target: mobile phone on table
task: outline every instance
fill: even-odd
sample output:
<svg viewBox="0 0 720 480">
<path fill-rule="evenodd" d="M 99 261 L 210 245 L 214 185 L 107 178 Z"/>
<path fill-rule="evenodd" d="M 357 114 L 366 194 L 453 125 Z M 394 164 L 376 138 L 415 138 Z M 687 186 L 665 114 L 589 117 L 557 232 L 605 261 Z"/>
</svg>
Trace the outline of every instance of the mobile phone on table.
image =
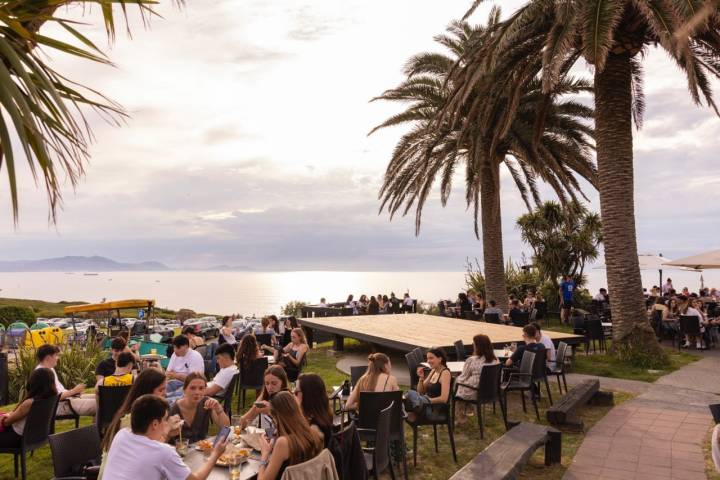
<svg viewBox="0 0 720 480">
<path fill-rule="evenodd" d="M 230 433 L 230 428 L 228 427 L 222 427 L 221 429 L 216 436 L 214 441 L 213 446 L 214 447 L 219 443 L 226 441 Z"/>
</svg>

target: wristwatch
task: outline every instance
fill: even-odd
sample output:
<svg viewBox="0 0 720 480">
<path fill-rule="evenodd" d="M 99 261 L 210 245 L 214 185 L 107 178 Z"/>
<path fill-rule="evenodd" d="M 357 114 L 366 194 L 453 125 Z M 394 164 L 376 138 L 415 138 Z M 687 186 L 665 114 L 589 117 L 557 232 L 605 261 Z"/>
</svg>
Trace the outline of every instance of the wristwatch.
<svg viewBox="0 0 720 480">
<path fill-rule="evenodd" d="M 269 462 L 269 460 L 266 460 L 260 459 L 259 462 L 261 466 L 267 466 Z"/>
</svg>

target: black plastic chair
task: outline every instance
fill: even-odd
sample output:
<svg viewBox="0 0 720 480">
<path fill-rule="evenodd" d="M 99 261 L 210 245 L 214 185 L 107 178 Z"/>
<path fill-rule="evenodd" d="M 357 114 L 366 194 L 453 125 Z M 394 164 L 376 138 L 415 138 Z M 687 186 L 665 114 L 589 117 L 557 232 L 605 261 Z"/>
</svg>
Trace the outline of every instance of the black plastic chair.
<svg viewBox="0 0 720 480">
<path fill-rule="evenodd" d="M 273 335 L 271 334 L 257 334 L 255 335 L 258 345 L 261 345 L 272 346 L 273 340 Z"/>
<path fill-rule="evenodd" d="M 660 310 L 653 310 L 652 313 L 650 323 L 658 338 L 661 338 L 662 332 L 662 316 L 663 312 Z"/>
<path fill-rule="evenodd" d="M 501 387 L 503 394 L 503 401 L 507 409 L 507 396 L 509 392 L 515 391 L 519 391 L 521 396 L 523 411 L 527 412 L 525 397 L 526 390 L 531 393 L 530 397 L 533 403 L 538 421 L 540 421 L 540 419 L 536 396 L 532 394 L 534 383 L 533 378 L 534 366 L 536 354 L 532 352 L 524 350 L 519 371 L 510 373 L 507 381 Z"/>
<path fill-rule="evenodd" d="M 369 430 L 377 429 L 379 416 L 384 409 L 392 405 L 392 413 L 390 422 L 389 441 L 399 443 L 399 450 L 402 455 L 404 478 L 408 478 L 405 434 L 404 423 L 404 415 L 402 407 L 403 395 L 402 390 L 387 392 L 360 392 L 359 399 L 359 409 L 357 423 L 359 428 Z M 365 434 L 361 432 L 361 438 L 368 440 L 373 440 Z"/>
<path fill-rule="evenodd" d="M 535 320 L 540 321 L 544 319 L 547 313 L 547 302 L 543 301 L 537 301 L 534 303 L 534 307 L 536 310 Z M 547 321 L 548 326 L 550 323 L 550 319 L 548 316 Z"/>
<path fill-rule="evenodd" d="M 589 318 L 584 321 L 585 337 L 585 345 L 586 355 L 589 354 L 589 347 L 592 342 L 593 353 L 596 353 L 596 342 L 598 342 L 601 354 L 606 350 L 605 333 L 603 330 L 601 320 L 597 318 Z"/>
<path fill-rule="evenodd" d="M 500 315 L 496 313 L 485 313 L 483 316 L 484 321 L 488 323 L 498 324 L 502 323 L 500 321 Z"/>
<path fill-rule="evenodd" d="M 355 387 L 360 378 L 364 375 L 367 370 L 368 366 L 362 365 L 364 366 L 351 366 L 350 369 L 351 383 L 352 387 Z"/>
<path fill-rule="evenodd" d="M 502 368 L 502 364 L 486 365 L 482 367 L 478 385 L 469 385 L 456 382 L 455 389 L 453 393 L 455 400 L 452 411 L 452 421 L 455 422 L 455 405 L 458 401 L 465 401 L 457 395 L 457 390 L 459 386 L 463 386 L 475 390 L 476 394 L 476 399 L 475 403 L 476 407 L 481 439 L 484 438 L 484 434 L 483 415 L 484 405 L 492 403 L 493 407 L 493 413 L 495 413 L 495 404 L 499 401 L 505 427 L 508 428 L 507 420 L 507 416 L 500 389 Z"/>
<path fill-rule="evenodd" d="M 426 348 L 420 347 L 416 347 L 413 351 L 416 361 L 419 364 L 426 361 L 426 356 L 428 349 Z"/>
<path fill-rule="evenodd" d="M 453 404 L 454 379 L 451 380 L 450 391 L 448 402 L 444 404 L 429 404 L 433 412 L 431 418 L 427 418 L 424 414 L 419 416 L 413 422 L 406 418 L 406 421 L 413 431 L 413 463 L 416 467 L 417 461 L 417 445 L 418 427 L 433 425 L 435 453 L 438 453 L 437 426 L 445 425 L 448 431 L 453 459 L 457 464 L 457 459 L 454 438 L 454 429 L 451 412 Z"/>
<path fill-rule="evenodd" d="M 555 365 L 549 369 L 549 375 L 556 375 L 560 394 L 562 394 L 563 390 L 563 386 L 561 383 L 561 377 L 567 394 L 568 390 L 566 379 L 566 364 L 565 359 L 569 345 L 564 342 L 559 342 L 558 349 L 557 349 Z"/>
<path fill-rule="evenodd" d="M 107 428 L 112 422 L 114 418 L 124 401 L 132 386 L 98 386 L 97 391 L 98 408 L 96 414 L 95 422 L 98 434 L 103 437 Z"/>
<path fill-rule="evenodd" d="M 333 438 L 330 449 L 335 459 L 336 468 L 340 479 L 364 480 L 368 478 L 367 466 L 363 454 L 360 462 L 359 455 L 355 455 L 356 451 L 362 452 L 361 445 L 361 441 L 355 423 L 351 421 L 341 430 L 332 434 Z M 333 443 L 337 445 L 338 449 L 332 448 Z"/>
<path fill-rule="evenodd" d="M 249 370 L 240 372 L 239 380 L 237 389 L 239 390 L 237 410 L 241 412 L 240 404 L 242 401 L 242 409 L 245 409 L 246 394 L 246 390 L 261 390 L 264 385 L 264 375 L 265 371 L 268 367 L 268 359 L 265 357 L 261 357 L 254 361 Z"/>
<path fill-rule="evenodd" d="M 233 377 L 225 390 L 224 395 L 216 395 L 214 398 L 220 402 L 223 406 L 225 412 L 229 418 L 232 416 L 232 403 L 233 395 L 241 373 L 237 372 Z"/>
<path fill-rule="evenodd" d="M 20 460 L 21 480 L 26 480 L 26 455 L 44 446 L 48 442 L 48 437 L 53 431 L 55 414 L 60 395 L 49 398 L 34 400 L 27 416 L 20 446 L 13 448 L 0 448 L 0 454 L 12 454 L 14 457 L 14 474 L 16 479 L 18 476 L 18 460 Z"/>
<path fill-rule="evenodd" d="M 463 344 L 462 340 L 457 340 L 454 344 L 457 360 L 458 361 L 462 361 L 466 360 L 467 357 L 464 342 Z"/>
<path fill-rule="evenodd" d="M 410 377 L 410 386 L 412 390 L 416 387 L 418 380 L 417 372 L 417 368 L 419 365 L 417 361 L 413 350 L 405 355 L 406 360 Z"/>
<path fill-rule="evenodd" d="M 696 316 L 681 315 L 679 318 L 679 333 L 678 348 L 680 348 L 681 344 L 685 336 L 701 338 L 700 319 Z"/>
<path fill-rule="evenodd" d="M 62 415 L 56 414 L 54 421 L 69 420 L 74 420 L 76 429 L 79 428 L 80 416 L 74 411 L 70 402 L 68 399 L 58 403 L 62 403 L 66 404 L 70 412 Z M 53 427 L 51 433 L 54 433 L 55 428 L 53 424 Z"/>
<path fill-rule="evenodd" d="M 358 433 L 363 434 L 374 433 L 374 446 L 370 448 L 363 448 L 364 452 L 366 465 L 369 472 L 376 480 L 379 479 L 379 474 L 389 468 L 391 480 L 395 480 L 395 476 L 391 460 L 390 452 L 389 435 L 391 418 L 394 402 L 378 414 L 377 426 L 374 430 L 358 428 Z"/>
<path fill-rule="evenodd" d="M 96 478 L 100 467 L 91 467 L 86 469 L 86 465 L 94 463 L 98 465 L 102 454 L 100 439 L 96 424 L 78 429 L 75 429 L 49 436 L 49 444 L 52 456 L 55 480 L 78 480 Z M 110 388 L 120 388 L 118 387 L 106 387 Z"/>
<path fill-rule="evenodd" d="M 547 375 L 547 350 L 543 350 L 542 353 L 537 353 L 534 360 L 533 369 L 533 381 L 536 386 L 536 393 L 540 396 L 541 389 L 539 384 L 544 383 L 546 388 L 550 405 L 554 404 L 553 403 Z"/>
</svg>

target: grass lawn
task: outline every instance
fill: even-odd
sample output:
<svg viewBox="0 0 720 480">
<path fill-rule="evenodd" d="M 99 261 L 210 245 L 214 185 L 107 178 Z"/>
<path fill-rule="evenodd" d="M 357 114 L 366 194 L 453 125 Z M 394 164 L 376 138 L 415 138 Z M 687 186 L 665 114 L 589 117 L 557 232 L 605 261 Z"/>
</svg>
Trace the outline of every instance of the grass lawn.
<svg viewBox="0 0 720 480">
<path fill-rule="evenodd" d="M 471 417 L 465 425 L 460 425 L 456 428 L 455 437 L 458 459 L 458 464 L 452 462 L 447 433 L 443 427 L 438 431 L 440 451 L 437 455 L 434 451 L 431 427 L 420 428 L 418 443 L 418 466 L 413 468 L 410 455 L 409 473 L 412 478 L 423 479 L 446 479 L 475 456 L 479 452 L 504 433 L 499 408 L 497 415 L 492 415 L 492 408 L 487 408 L 485 439 L 480 441 L 476 418 Z M 546 479 L 557 479 L 561 478 L 583 438 L 583 433 L 563 433 L 562 464 L 552 467 L 545 467 L 543 463 L 543 449 L 539 450 L 525 469 L 521 478 Z M 329 390 L 332 385 L 338 385 L 348 377 L 334 367 L 337 359 L 328 352 L 328 346 L 323 346 L 310 352 L 306 372 L 317 373 L 324 378 Z M 52 463 L 48 446 L 36 451 L 33 457 L 28 457 L 28 479 L 47 479 L 53 476 Z M 524 414 L 517 393 L 509 399 L 509 420 L 516 421 L 520 420 L 537 421 L 532 413 Z M 586 407 L 579 413 L 587 429 L 608 412 L 610 407 Z M 12 456 L 2 455 L 0 459 L 0 479 L 12 478 L 13 472 Z M 61 432 L 74 427 L 74 423 L 70 421 L 57 422 L 57 431 Z M 348 341 L 346 345 L 347 350 L 366 349 L 363 345 Z M 544 419 L 544 410 L 549 406 L 545 399 L 540 403 L 542 423 L 546 423 Z M 616 404 L 632 398 L 625 394 L 616 394 Z M 408 445 L 412 446 L 412 432 L 407 428 L 406 437 Z M 253 399 L 253 392 L 248 392 L 247 405 L 251 405 Z M 560 398 L 555 385 L 552 389 L 554 398 Z M 82 424 L 87 426 L 90 422 L 90 418 L 84 418 Z M 7 406 L 0 409 L 4 411 L 11 410 L 13 406 Z M 528 401 L 529 413 L 533 409 Z"/>
</svg>

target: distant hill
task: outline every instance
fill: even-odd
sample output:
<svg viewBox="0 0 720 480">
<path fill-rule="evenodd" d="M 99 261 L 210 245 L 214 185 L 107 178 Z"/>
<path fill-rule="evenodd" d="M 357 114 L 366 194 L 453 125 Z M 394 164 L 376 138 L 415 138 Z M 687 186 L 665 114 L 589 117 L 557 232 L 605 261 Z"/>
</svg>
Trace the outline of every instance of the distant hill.
<svg viewBox="0 0 720 480">
<path fill-rule="evenodd" d="M 220 265 L 216 266 L 213 266 L 206 269 L 201 270 L 212 271 L 228 272 L 245 271 L 253 271 L 254 269 L 248 266 L 237 266 Z"/>
<path fill-rule="evenodd" d="M 63 257 L 35 260 L 0 261 L 0 272 L 51 272 L 55 271 L 72 272 L 101 272 L 124 271 L 166 271 L 171 269 L 160 262 L 151 261 L 136 263 L 121 263 L 108 258 L 97 256 L 88 257 L 82 256 L 67 256 Z"/>
</svg>

